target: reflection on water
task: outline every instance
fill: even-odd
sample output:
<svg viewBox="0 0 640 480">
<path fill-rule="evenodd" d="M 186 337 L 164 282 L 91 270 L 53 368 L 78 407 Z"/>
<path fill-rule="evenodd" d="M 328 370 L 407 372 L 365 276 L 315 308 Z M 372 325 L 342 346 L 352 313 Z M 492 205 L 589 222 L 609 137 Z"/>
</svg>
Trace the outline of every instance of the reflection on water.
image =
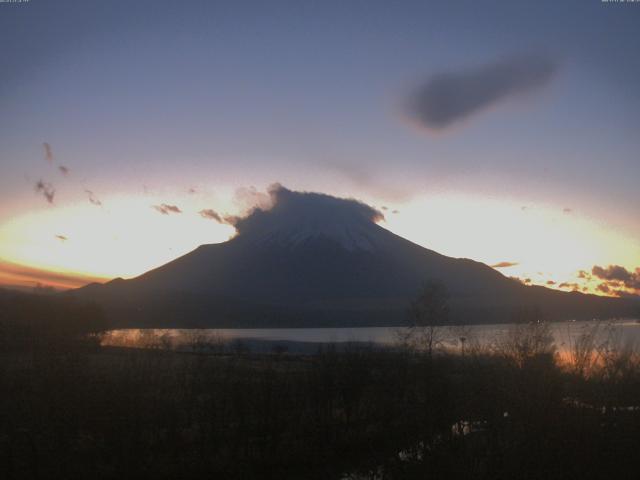
<svg viewBox="0 0 640 480">
<path fill-rule="evenodd" d="M 108 332 L 101 343 L 105 346 L 148 348 L 168 348 L 181 350 L 218 352 L 229 351 L 272 351 L 304 353 L 315 351 L 320 345 L 329 344 L 336 346 L 361 343 L 383 346 L 397 346 L 408 330 L 401 327 L 363 327 L 359 328 L 294 328 L 272 329 L 121 329 Z M 588 322 L 558 322 L 549 324 L 549 331 L 556 349 L 561 359 L 571 353 L 592 351 L 605 344 L 615 344 L 622 348 L 632 348 L 640 343 L 640 320 L 623 320 L 608 323 Z M 438 345 L 441 350 L 461 352 L 497 347 L 510 338 L 519 327 L 513 324 L 483 325 L 442 327 L 438 329 Z"/>
</svg>

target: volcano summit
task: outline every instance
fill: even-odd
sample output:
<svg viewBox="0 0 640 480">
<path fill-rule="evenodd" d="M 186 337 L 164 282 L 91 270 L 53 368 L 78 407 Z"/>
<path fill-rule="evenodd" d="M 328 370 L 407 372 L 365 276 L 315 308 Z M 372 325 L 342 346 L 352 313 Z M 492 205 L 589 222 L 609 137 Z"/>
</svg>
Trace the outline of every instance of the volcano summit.
<svg viewBox="0 0 640 480">
<path fill-rule="evenodd" d="M 535 286 L 526 286 L 506 277 L 484 264 L 470 260 L 447 257 L 413 243 L 385 229 L 376 223 L 384 218 L 381 212 L 361 202 L 317 193 L 297 192 L 275 184 L 270 190 L 271 208 L 255 208 L 245 216 L 228 219 L 237 229 L 237 235 L 225 243 L 204 245 L 173 261 L 130 280 L 117 279 L 105 284 L 91 284 L 72 293 L 99 302 L 115 326 L 193 327 L 280 327 L 401 325 L 406 319 L 407 306 L 425 281 L 443 282 L 450 295 L 452 320 L 463 323 L 493 323 L 513 320 L 513 313 L 524 307 L 538 307 L 548 319 L 612 317 L 629 315 L 635 305 L 633 301 L 557 291 Z"/>
</svg>

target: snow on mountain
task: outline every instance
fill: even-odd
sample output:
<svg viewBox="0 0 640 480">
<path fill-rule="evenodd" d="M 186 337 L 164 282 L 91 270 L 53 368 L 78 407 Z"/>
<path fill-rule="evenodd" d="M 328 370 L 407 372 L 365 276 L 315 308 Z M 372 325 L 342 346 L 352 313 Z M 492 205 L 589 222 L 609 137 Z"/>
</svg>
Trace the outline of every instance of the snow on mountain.
<svg viewBox="0 0 640 480">
<path fill-rule="evenodd" d="M 335 198 L 324 194 L 291 191 L 279 185 L 275 185 L 270 190 L 272 208 L 266 210 L 257 208 L 244 217 L 234 222 L 239 237 L 255 244 L 275 244 L 281 246 L 297 247 L 315 240 L 328 240 L 349 251 L 362 250 L 373 252 L 389 245 L 389 232 L 375 224 L 384 218 L 383 214 L 377 210 L 356 200 Z"/>
</svg>

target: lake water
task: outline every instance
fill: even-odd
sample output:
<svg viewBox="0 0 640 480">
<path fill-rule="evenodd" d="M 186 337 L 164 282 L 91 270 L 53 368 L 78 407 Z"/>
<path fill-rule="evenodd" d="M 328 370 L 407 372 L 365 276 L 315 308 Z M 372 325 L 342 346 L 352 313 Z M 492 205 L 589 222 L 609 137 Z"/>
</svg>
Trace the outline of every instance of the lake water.
<svg viewBox="0 0 640 480">
<path fill-rule="evenodd" d="M 300 353 L 309 353 L 317 350 L 321 345 L 332 344 L 339 349 L 354 343 L 384 346 L 399 345 L 407 329 L 400 327 L 364 327 L 360 328 L 310 328 L 232 329 L 123 329 L 110 331 L 103 339 L 103 345 L 108 346 L 155 348 L 163 347 L 186 350 L 197 349 L 240 349 L 259 352 L 276 350 Z M 558 322 L 549 324 L 556 348 L 561 352 L 569 350 L 580 336 L 590 332 L 596 332 L 596 344 L 607 342 L 618 347 L 634 347 L 640 345 L 640 320 L 629 319 L 612 322 Z M 484 347 L 499 344 L 512 336 L 518 327 L 512 324 L 439 327 L 436 334 L 440 347 L 452 351 L 479 346 Z"/>
</svg>

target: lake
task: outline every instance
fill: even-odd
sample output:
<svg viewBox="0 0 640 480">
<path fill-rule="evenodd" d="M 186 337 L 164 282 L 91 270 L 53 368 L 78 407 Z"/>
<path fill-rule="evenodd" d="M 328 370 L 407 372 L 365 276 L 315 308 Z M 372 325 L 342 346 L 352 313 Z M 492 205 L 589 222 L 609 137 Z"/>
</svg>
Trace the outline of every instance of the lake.
<svg viewBox="0 0 640 480">
<path fill-rule="evenodd" d="M 171 348 L 180 350 L 209 349 L 231 349 L 256 352 L 283 351 L 294 353 L 313 353 L 321 346 L 329 344 L 339 349 L 354 344 L 370 344 L 378 346 L 389 347 L 400 344 L 400 339 L 408 330 L 402 327 L 361 327 L 357 328 L 300 328 L 246 329 L 119 329 L 108 332 L 101 343 L 105 346 L 156 348 Z M 556 322 L 548 324 L 557 349 L 561 352 L 568 351 L 579 337 L 593 331 L 598 345 L 606 342 L 617 347 L 634 347 L 640 344 L 640 321 L 632 319 L 607 322 Z M 436 334 L 440 348 L 453 351 L 480 346 L 485 347 L 498 344 L 512 336 L 517 327 L 513 324 L 438 327 Z"/>
</svg>

